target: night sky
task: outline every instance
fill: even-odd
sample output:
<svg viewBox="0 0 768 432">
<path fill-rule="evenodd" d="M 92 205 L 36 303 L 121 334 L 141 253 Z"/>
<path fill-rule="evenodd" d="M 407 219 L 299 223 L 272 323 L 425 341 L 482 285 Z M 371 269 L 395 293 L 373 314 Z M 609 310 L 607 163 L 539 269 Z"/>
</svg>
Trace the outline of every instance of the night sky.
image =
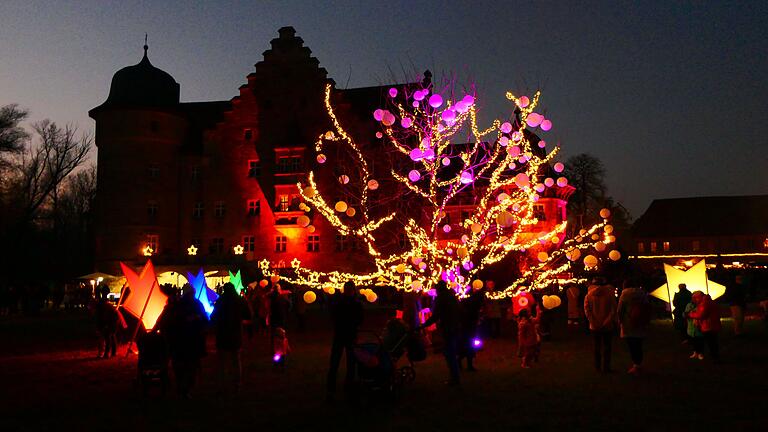
<svg viewBox="0 0 768 432">
<path fill-rule="evenodd" d="M 506 114 L 505 90 L 530 93 L 538 87 L 543 91 L 542 107 L 555 126 L 544 139 L 563 144 L 563 156 L 588 151 L 603 160 L 607 168 L 609 193 L 626 205 L 637 218 L 654 198 L 707 195 L 768 193 L 768 2 L 465 2 L 362 1 L 340 2 L 255 2 L 3 1 L 0 5 L 0 104 L 17 103 L 32 111 L 31 121 L 49 118 L 59 123 L 73 122 L 86 131 L 95 127 L 86 111 L 106 100 L 112 73 L 141 59 L 144 33 L 149 33 L 149 56 L 154 65 L 170 73 L 180 83 L 182 101 L 227 100 L 238 94 L 238 89 L 282 26 L 293 26 L 339 87 L 369 86 L 410 79 L 429 67 L 438 78 L 454 73 L 463 82 L 476 82 L 484 118 Z"/>
</svg>

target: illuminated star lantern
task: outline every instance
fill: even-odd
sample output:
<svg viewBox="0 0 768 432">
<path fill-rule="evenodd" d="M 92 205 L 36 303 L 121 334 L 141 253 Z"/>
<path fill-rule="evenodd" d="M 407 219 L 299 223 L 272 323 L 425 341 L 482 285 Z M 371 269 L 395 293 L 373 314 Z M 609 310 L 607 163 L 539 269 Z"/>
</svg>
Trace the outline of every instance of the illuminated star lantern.
<svg viewBox="0 0 768 432">
<path fill-rule="evenodd" d="M 234 246 L 233 249 L 235 255 L 242 255 L 244 251 L 244 247 L 238 244 L 239 245 Z"/>
<path fill-rule="evenodd" d="M 670 303 L 672 310 L 674 310 L 674 306 L 671 301 L 678 290 L 679 284 L 685 284 L 687 288 L 690 292 L 700 291 L 710 295 L 712 299 L 716 299 L 724 294 L 726 287 L 722 285 L 707 279 L 705 259 L 703 259 L 688 270 L 680 270 L 668 264 L 664 264 L 665 274 L 666 272 L 667 283 L 659 287 L 649 294 L 665 302 Z"/>
<path fill-rule="evenodd" d="M 142 321 L 145 329 L 149 330 L 153 328 L 158 318 L 162 312 L 167 302 L 167 297 L 160 289 L 151 260 L 148 260 L 141 272 L 138 274 L 131 268 L 120 262 L 120 264 L 127 281 L 128 290 L 128 295 L 122 303 L 121 307 Z"/>
<path fill-rule="evenodd" d="M 239 272 L 239 269 L 236 274 L 233 275 L 229 270 L 230 281 L 234 286 L 237 293 L 239 295 L 244 287 L 243 287 L 240 270 Z"/>
<path fill-rule="evenodd" d="M 201 303 L 206 313 L 209 317 L 213 311 L 215 302 L 218 298 L 217 294 L 207 286 L 203 269 L 200 269 L 196 276 L 188 272 L 187 276 L 191 286 L 195 289 L 195 296 Z"/>
<path fill-rule="evenodd" d="M 197 254 L 198 248 L 194 245 L 190 245 L 187 249 L 188 255 L 190 256 L 194 256 Z"/>
<path fill-rule="evenodd" d="M 152 256 L 154 251 L 150 245 L 146 245 L 142 250 L 143 255 L 146 256 Z"/>
</svg>

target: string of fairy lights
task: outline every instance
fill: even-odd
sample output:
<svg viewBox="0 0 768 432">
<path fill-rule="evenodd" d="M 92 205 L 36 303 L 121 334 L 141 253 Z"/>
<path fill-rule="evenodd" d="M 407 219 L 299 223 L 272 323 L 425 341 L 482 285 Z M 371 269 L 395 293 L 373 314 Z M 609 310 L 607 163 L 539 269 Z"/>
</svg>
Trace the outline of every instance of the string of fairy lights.
<svg viewBox="0 0 768 432">
<path fill-rule="evenodd" d="M 561 173 L 564 165 L 558 162 L 550 169 L 560 146 L 547 151 L 545 143 L 529 130 L 537 127 L 546 132 L 552 127 L 551 120 L 536 112 L 541 92 L 530 98 L 507 92 L 506 97 L 515 107 L 514 121 L 494 120 L 486 130 L 478 128 L 475 98 L 469 94 L 458 100 L 446 100 L 430 88 L 389 89 L 389 109 L 377 109 L 372 116 L 383 127 L 375 136 L 412 164 L 396 164 L 389 174 L 406 191 L 418 196 L 427 217 L 422 220 L 411 217 L 400 223 L 394 211 L 380 217 L 373 217 L 369 208 L 379 186 L 379 180 L 372 177 L 368 161 L 360 147 L 342 125 L 332 103 L 333 87 L 329 84 L 325 88 L 324 104 L 333 129 L 319 135 L 315 145 L 320 168 L 329 160 L 326 150 L 329 145 L 346 146 L 356 166 L 339 177 L 339 183 L 359 188 L 360 194 L 330 203 L 326 196 L 337 196 L 337 191 L 320 190 L 314 171 L 297 187 L 305 203 L 300 208 L 306 212 L 314 209 L 342 235 L 354 237 L 361 242 L 373 265 L 370 271 L 359 273 L 336 271 L 324 272 L 305 268 L 297 258 L 290 263 L 294 274 L 280 276 L 291 283 L 329 292 L 340 289 L 347 280 L 362 286 L 387 285 L 406 291 L 430 290 L 442 278 L 461 296 L 481 287 L 480 272 L 504 261 L 513 254 L 524 258 L 517 278 L 505 287 L 488 293 L 490 298 L 501 299 L 521 292 L 540 289 L 563 280 L 563 275 L 580 262 L 588 270 L 598 267 L 600 253 L 608 250 L 615 240 L 607 208 L 600 212 L 602 221 L 566 240 L 567 221 L 559 222 L 546 231 L 534 233 L 539 222 L 535 206 L 548 189 L 567 187 L 567 178 L 546 177 L 550 172 Z M 383 226 L 393 224 L 407 239 L 406 249 L 394 253 L 381 251 L 377 244 L 377 231 Z M 449 222 L 449 213 L 454 212 L 463 193 L 471 191 L 475 199 L 472 211 L 453 227 Z M 263 259 L 259 264 L 266 277 L 277 276 L 269 261 Z M 304 216 L 297 222 L 312 231 L 311 218 Z M 620 258 L 619 251 L 610 250 L 608 256 L 612 261 Z M 375 300 L 375 292 L 366 289 L 366 298 Z M 459 139 L 463 133 L 470 137 L 469 142 Z"/>
</svg>

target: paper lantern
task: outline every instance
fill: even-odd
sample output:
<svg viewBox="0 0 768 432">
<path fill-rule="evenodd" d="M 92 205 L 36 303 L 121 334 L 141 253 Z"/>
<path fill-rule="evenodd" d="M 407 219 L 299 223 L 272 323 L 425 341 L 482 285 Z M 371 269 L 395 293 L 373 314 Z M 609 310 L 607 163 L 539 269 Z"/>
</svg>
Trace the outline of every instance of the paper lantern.
<svg viewBox="0 0 768 432">
<path fill-rule="evenodd" d="M 618 261 L 621 257 L 621 253 L 617 250 L 613 250 L 611 251 L 610 251 L 608 257 L 613 261 Z"/>
<path fill-rule="evenodd" d="M 526 96 L 522 96 L 516 101 L 518 106 L 521 108 L 525 108 L 529 105 L 530 101 L 528 97 Z"/>
<path fill-rule="evenodd" d="M 512 147 L 508 147 L 507 150 L 508 155 L 509 155 L 514 158 L 518 157 L 520 155 L 521 151 L 520 147 L 516 146 L 510 146 Z"/>
<path fill-rule="evenodd" d="M 606 234 L 610 234 L 614 231 L 614 227 L 611 225 L 605 225 L 603 229 Z"/>
<path fill-rule="evenodd" d="M 549 295 L 546 295 L 542 297 L 542 305 L 544 308 L 549 310 L 550 309 L 554 308 L 554 305 Z"/>
<path fill-rule="evenodd" d="M 457 256 L 460 256 L 458 257 L 463 258 L 467 256 L 468 255 L 468 251 L 466 247 L 461 247 L 457 248 Z"/>
<path fill-rule="evenodd" d="M 609 218 L 611 214 L 611 212 L 609 209 L 605 208 L 604 207 L 601 211 L 600 209 L 600 216 L 605 219 Z"/>
<path fill-rule="evenodd" d="M 419 171 L 417 170 L 411 170 L 408 176 L 411 181 L 414 182 L 418 181 L 421 177 L 421 175 Z"/>
<path fill-rule="evenodd" d="M 550 120 L 546 119 L 541 122 L 540 127 L 543 131 L 549 131 L 552 127 L 552 123 Z"/>
<path fill-rule="evenodd" d="M 399 264 L 398 264 L 396 268 L 397 273 L 401 273 L 401 274 L 405 272 L 405 264 L 401 264 L 403 263 Z"/>
<path fill-rule="evenodd" d="M 280 276 L 278 275 L 272 275 L 270 278 L 270 279 L 273 284 L 279 282 L 280 278 Z"/>
<path fill-rule="evenodd" d="M 343 201 L 338 201 L 335 205 L 335 207 L 334 207 L 336 211 L 341 213 L 346 211 L 348 207 L 347 203 Z"/>
<path fill-rule="evenodd" d="M 411 127 L 412 123 L 412 121 L 410 118 L 406 117 L 405 117 L 400 120 L 401 127 L 402 127 L 406 129 Z"/>
<path fill-rule="evenodd" d="M 555 183 L 554 179 L 550 178 L 546 178 L 544 183 L 546 187 L 552 187 Z"/>
<path fill-rule="evenodd" d="M 512 131 L 512 126 L 509 122 L 505 122 L 501 125 L 500 129 L 502 133 L 508 133 Z"/>
<path fill-rule="evenodd" d="M 515 176 L 514 180 L 516 185 L 520 188 L 524 188 L 530 185 L 529 176 L 525 173 L 520 173 Z"/>
<path fill-rule="evenodd" d="M 600 236 L 599 234 L 592 234 L 591 237 L 592 240 L 595 241 L 599 240 Z"/>
<path fill-rule="evenodd" d="M 391 126 L 395 123 L 396 119 L 396 118 L 393 114 L 388 111 L 385 111 L 382 117 L 381 123 L 386 126 Z"/>
<path fill-rule="evenodd" d="M 546 262 L 549 257 L 548 253 L 544 251 L 542 251 L 537 254 L 537 258 L 539 261 L 540 262 Z"/>
<path fill-rule="evenodd" d="M 471 285 L 474 290 L 478 290 L 482 289 L 484 284 L 482 280 L 476 279 L 474 281 L 473 279 L 472 285 Z"/>
<path fill-rule="evenodd" d="M 505 228 L 507 228 L 513 225 L 514 221 L 514 216 L 510 213 L 507 211 L 502 211 L 496 218 L 496 223 Z"/>
<path fill-rule="evenodd" d="M 471 231 L 475 234 L 476 234 L 480 233 L 482 229 L 482 225 L 477 223 L 473 223 L 471 226 Z"/>
<path fill-rule="evenodd" d="M 308 291 L 303 294 L 303 300 L 308 304 L 309 304 L 313 303 L 316 299 L 316 294 L 312 291 Z"/>
<path fill-rule="evenodd" d="M 318 154 L 316 158 L 317 162 L 321 164 L 325 163 L 327 159 L 325 155 L 323 154 Z"/>
<path fill-rule="evenodd" d="M 379 185 L 378 181 L 374 179 L 370 180 L 369 180 L 367 184 L 369 190 L 374 190 L 378 189 Z"/>
<path fill-rule="evenodd" d="M 559 162 L 558 162 L 554 164 L 554 171 L 559 173 L 563 171 L 565 167 L 563 163 Z"/>
<path fill-rule="evenodd" d="M 354 217 L 356 213 L 356 211 L 354 208 L 350 207 L 345 212 L 348 217 Z"/>
<path fill-rule="evenodd" d="M 439 107 L 443 104 L 443 97 L 437 94 L 433 94 L 429 99 L 429 105 L 434 108 L 438 108 Z"/>
<path fill-rule="evenodd" d="M 263 288 L 267 286 L 270 283 L 265 279 L 263 279 L 259 281 L 259 286 Z"/>
<path fill-rule="evenodd" d="M 315 196 L 316 195 L 316 191 L 313 187 L 309 186 L 308 186 L 303 189 L 303 193 L 306 197 L 311 198 Z"/>
<path fill-rule="evenodd" d="M 612 235 L 607 235 L 605 241 L 608 243 L 614 243 L 616 241 L 616 237 Z"/>
<path fill-rule="evenodd" d="M 444 228 L 442 228 L 445 233 L 449 233 L 451 230 L 451 226 L 447 224 L 442 227 Z"/>
<path fill-rule="evenodd" d="M 306 227 L 310 224 L 310 220 L 309 217 L 302 215 L 297 218 L 297 224 L 302 227 Z"/>
<path fill-rule="evenodd" d="M 596 267 L 598 263 L 598 259 L 593 255 L 587 255 L 584 259 L 584 263 L 586 268 L 592 268 Z"/>
<path fill-rule="evenodd" d="M 341 175 L 339 178 L 339 182 L 342 184 L 348 184 L 350 179 L 349 176 L 345 175 Z"/>
<path fill-rule="evenodd" d="M 568 183 L 568 182 L 567 178 L 563 177 L 559 177 L 557 180 L 557 186 L 561 187 L 565 187 Z"/>
<path fill-rule="evenodd" d="M 595 247 L 596 251 L 601 252 L 603 252 L 606 248 L 606 247 L 605 243 L 601 242 L 599 242 L 595 244 Z"/>
<path fill-rule="evenodd" d="M 504 147 L 505 147 L 509 144 L 509 140 L 508 137 L 504 136 L 502 136 L 499 140 L 499 144 Z"/>
<path fill-rule="evenodd" d="M 307 228 L 309 233 L 314 233 L 316 231 L 316 227 L 312 225 L 309 225 Z"/>
<path fill-rule="evenodd" d="M 395 87 L 389 89 L 388 93 L 391 98 L 395 98 L 397 96 L 398 92 L 398 91 Z"/>
<path fill-rule="evenodd" d="M 447 109 L 441 113 L 441 119 L 447 123 L 449 123 L 454 122 L 456 118 L 456 114 L 453 110 Z"/>
</svg>

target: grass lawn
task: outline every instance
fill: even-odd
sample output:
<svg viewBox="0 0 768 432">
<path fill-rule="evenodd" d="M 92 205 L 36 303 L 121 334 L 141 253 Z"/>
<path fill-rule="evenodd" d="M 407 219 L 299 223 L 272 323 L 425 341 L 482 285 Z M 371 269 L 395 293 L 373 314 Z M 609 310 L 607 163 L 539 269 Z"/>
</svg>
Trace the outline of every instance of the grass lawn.
<svg viewBox="0 0 768 432">
<path fill-rule="evenodd" d="M 172 390 L 166 398 L 143 398 L 135 386 L 136 356 L 125 357 L 125 346 L 118 359 L 96 361 L 90 319 L 82 312 L 48 312 L 39 317 L 0 318 L 0 369 L 3 378 L 0 387 L 0 430 L 125 430 L 132 431 L 255 430 L 308 430 L 413 431 L 438 430 L 640 430 L 765 430 L 768 423 L 768 334 L 762 321 L 747 321 L 748 336 L 736 340 L 726 319 L 721 337 L 723 365 L 688 359 L 689 348 L 680 344 L 667 321 L 654 321 L 647 343 L 645 370 L 641 376 L 627 376 L 629 358 L 622 340 L 614 339 L 613 374 L 598 374 L 592 369 L 591 338 L 581 333 L 568 334 L 563 323 L 555 327 L 553 340 L 543 345 L 541 362 L 532 369 L 521 369 L 510 328 L 501 339 L 487 341 L 478 359 L 479 372 L 463 374 L 460 389 L 444 386 L 447 373 L 442 356 L 431 352 L 427 360 L 416 365 L 417 380 L 405 389 L 399 403 L 325 401 L 324 384 L 330 338 L 324 313 L 311 310 L 307 333 L 288 332 L 294 349 L 285 373 L 276 372 L 271 365 L 267 335 L 258 335 L 244 347 L 244 387 L 237 397 L 217 397 L 215 358 L 210 338 L 211 354 L 204 360 L 201 380 L 191 401 L 178 399 Z M 367 326 L 378 330 L 386 317 L 381 312 L 368 314 Z"/>
</svg>

